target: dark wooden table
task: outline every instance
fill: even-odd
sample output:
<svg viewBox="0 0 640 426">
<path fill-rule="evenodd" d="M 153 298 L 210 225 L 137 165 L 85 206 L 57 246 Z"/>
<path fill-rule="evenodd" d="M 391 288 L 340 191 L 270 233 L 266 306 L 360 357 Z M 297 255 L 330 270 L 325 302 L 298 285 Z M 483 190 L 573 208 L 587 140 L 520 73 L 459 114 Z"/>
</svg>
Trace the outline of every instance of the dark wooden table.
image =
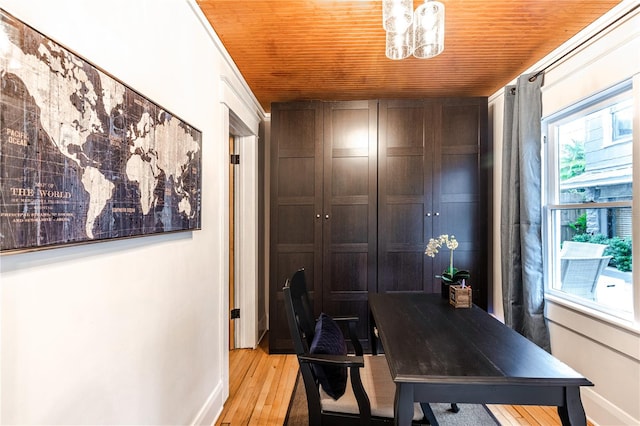
<svg viewBox="0 0 640 426">
<path fill-rule="evenodd" d="M 580 396 L 580 386 L 593 386 L 590 381 L 530 341 L 500 322 L 478 307 L 455 309 L 438 294 L 395 293 L 391 294 L 369 294 L 369 302 L 372 319 L 371 324 L 376 327 L 396 386 L 395 418 L 397 425 L 410 425 L 414 402 L 473 403 L 556 406 L 563 425 L 586 425 L 586 419 Z M 372 349 L 376 354 L 376 339 L 371 335 Z"/>
</svg>

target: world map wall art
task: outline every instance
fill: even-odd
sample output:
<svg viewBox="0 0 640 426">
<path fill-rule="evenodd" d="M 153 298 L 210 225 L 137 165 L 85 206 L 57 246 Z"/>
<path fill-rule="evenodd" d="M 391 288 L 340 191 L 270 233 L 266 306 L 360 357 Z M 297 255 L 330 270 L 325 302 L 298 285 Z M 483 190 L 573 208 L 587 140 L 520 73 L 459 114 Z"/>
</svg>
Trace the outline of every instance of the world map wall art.
<svg viewBox="0 0 640 426">
<path fill-rule="evenodd" d="M 0 249 L 3 254 L 73 244 L 199 229 L 201 225 L 201 190 L 202 136 L 201 132 L 101 70 L 0 9 L 0 141 Z"/>
</svg>

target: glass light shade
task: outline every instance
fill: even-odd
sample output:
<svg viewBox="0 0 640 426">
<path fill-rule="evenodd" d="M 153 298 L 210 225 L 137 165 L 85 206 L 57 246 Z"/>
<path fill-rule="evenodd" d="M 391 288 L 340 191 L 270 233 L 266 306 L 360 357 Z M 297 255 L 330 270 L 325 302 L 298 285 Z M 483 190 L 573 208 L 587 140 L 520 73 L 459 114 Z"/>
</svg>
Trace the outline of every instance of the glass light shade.
<svg viewBox="0 0 640 426">
<path fill-rule="evenodd" d="M 414 48 L 413 55 L 418 58 L 431 58 L 441 53 L 444 48 L 444 26 L 445 22 L 444 9 L 444 5 L 437 1 L 429 0 L 425 0 L 424 4 L 420 5 L 416 10 L 414 14 Z"/>
<path fill-rule="evenodd" d="M 413 17 L 413 0 L 383 0 L 382 4 L 383 8 L 383 28 L 388 32 L 399 33 L 403 33 L 412 25 Z"/>
<path fill-rule="evenodd" d="M 386 32 L 386 54 L 387 58 L 395 60 L 405 59 L 411 55 L 413 51 L 413 28 L 409 27 L 404 33 L 400 33 Z"/>
</svg>

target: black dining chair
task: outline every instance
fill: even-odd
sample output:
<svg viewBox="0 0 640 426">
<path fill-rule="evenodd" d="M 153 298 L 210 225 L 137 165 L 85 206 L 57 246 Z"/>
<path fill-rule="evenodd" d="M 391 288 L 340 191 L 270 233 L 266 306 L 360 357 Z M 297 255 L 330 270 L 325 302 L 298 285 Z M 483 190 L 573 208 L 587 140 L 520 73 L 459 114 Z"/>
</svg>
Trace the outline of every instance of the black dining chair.
<svg viewBox="0 0 640 426">
<path fill-rule="evenodd" d="M 306 393 L 310 426 L 331 425 L 392 425 L 394 421 L 394 402 L 396 386 L 391 377 L 384 355 L 365 355 L 356 333 L 356 317 L 332 318 L 323 312 L 317 319 L 314 315 L 307 291 L 304 268 L 294 273 L 291 278 L 287 279 L 283 289 L 286 314 Z M 438 424 L 429 405 L 415 403 L 413 425 L 424 424 Z M 338 323 L 345 323 L 356 355 L 347 355 L 346 343 Z"/>
</svg>

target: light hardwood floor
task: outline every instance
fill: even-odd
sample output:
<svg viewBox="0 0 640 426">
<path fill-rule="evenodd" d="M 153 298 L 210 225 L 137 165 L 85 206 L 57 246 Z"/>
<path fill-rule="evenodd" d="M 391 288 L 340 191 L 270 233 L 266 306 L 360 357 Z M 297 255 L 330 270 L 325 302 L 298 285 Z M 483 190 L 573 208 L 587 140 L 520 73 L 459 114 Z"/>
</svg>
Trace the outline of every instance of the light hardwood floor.
<svg viewBox="0 0 640 426">
<path fill-rule="evenodd" d="M 264 337 L 258 349 L 237 349 L 230 352 L 229 360 L 230 368 L 230 395 L 224 406 L 222 414 L 215 424 L 217 426 L 236 426 L 255 425 L 276 426 L 283 425 L 298 372 L 298 364 L 294 355 L 268 355 L 268 338 Z M 495 405 L 488 405 L 502 426 L 560 426 L 561 422 L 554 407 Z M 588 426 L 594 426 L 589 421 Z"/>
</svg>

